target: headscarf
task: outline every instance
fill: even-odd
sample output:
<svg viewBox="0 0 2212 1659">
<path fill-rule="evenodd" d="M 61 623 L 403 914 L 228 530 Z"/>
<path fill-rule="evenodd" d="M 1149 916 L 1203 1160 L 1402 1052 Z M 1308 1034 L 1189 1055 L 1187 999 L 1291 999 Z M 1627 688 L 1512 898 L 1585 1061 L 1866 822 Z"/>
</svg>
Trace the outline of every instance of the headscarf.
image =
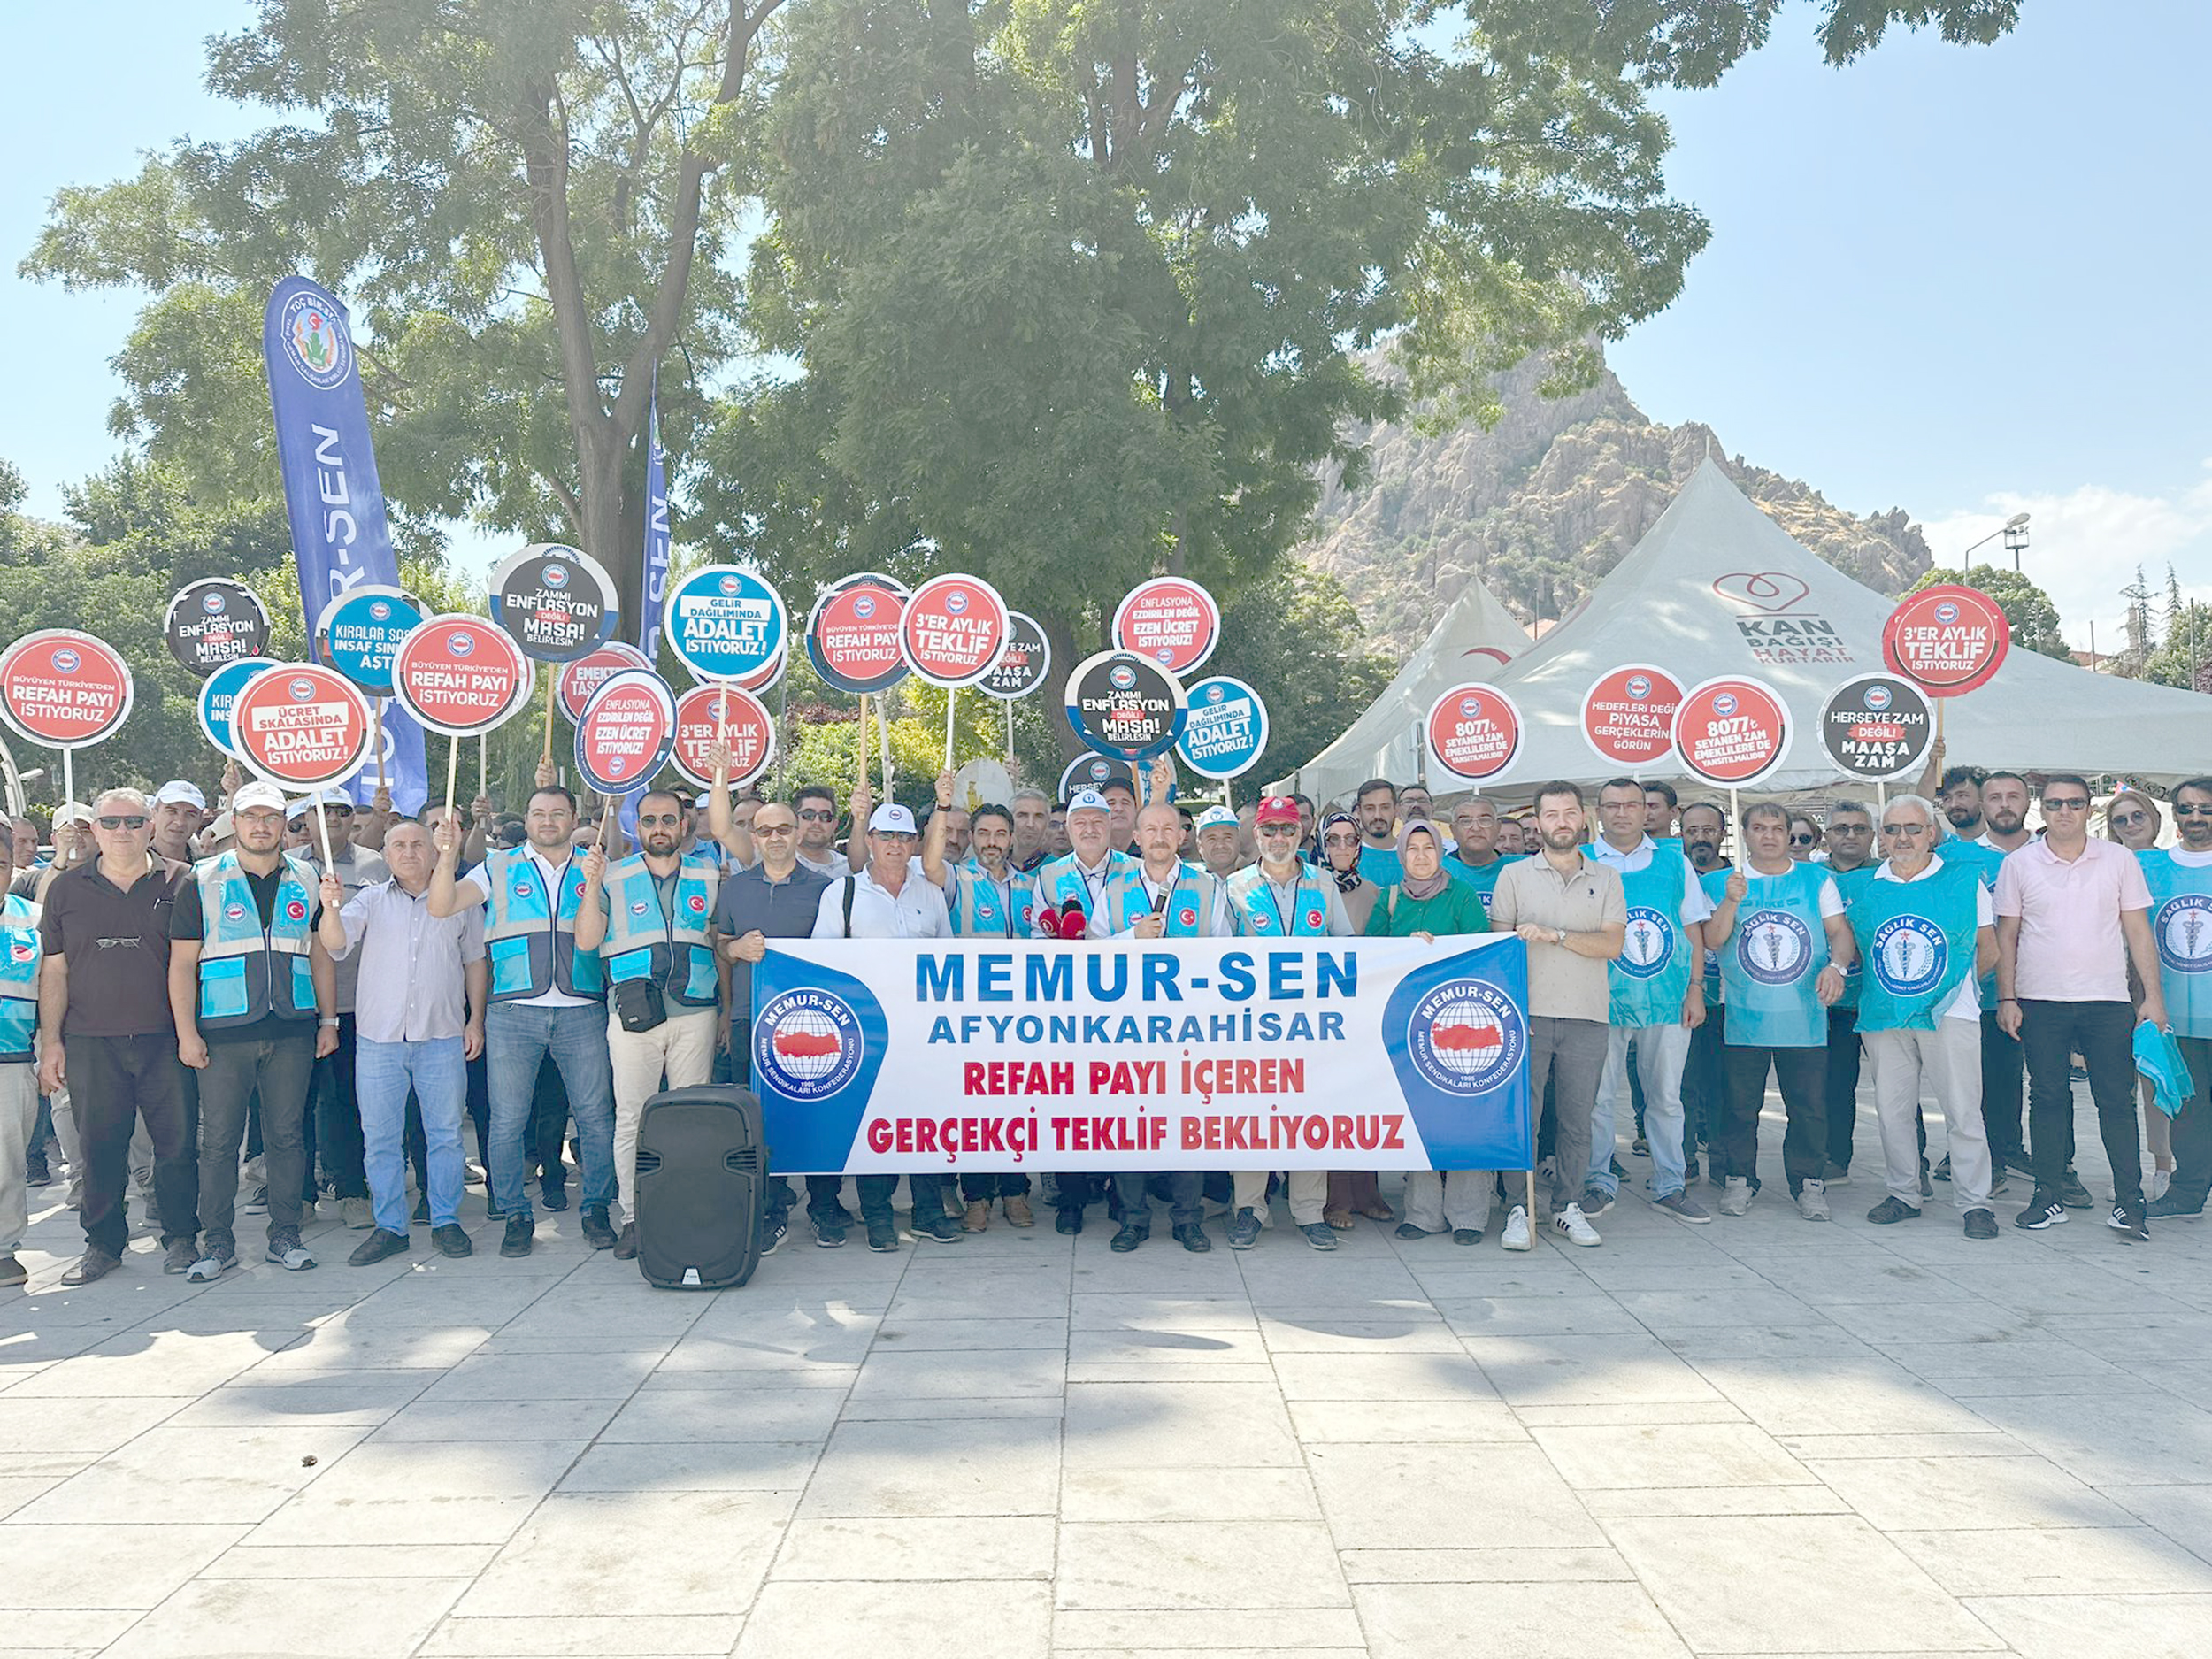
<svg viewBox="0 0 2212 1659">
<path fill-rule="evenodd" d="M 1439 864 L 1434 874 L 1425 879 L 1417 879 L 1408 872 L 1402 872 L 1400 889 L 1408 899 L 1419 902 L 1432 898 L 1443 890 L 1451 879 L 1442 864 L 1444 849 L 1441 835 L 1433 824 L 1423 818 L 1408 820 L 1401 833 L 1398 851 L 1402 867 L 1412 837 L 1417 833 L 1429 835 L 1438 855 Z"/>
<path fill-rule="evenodd" d="M 1325 873 L 1332 877 L 1340 894 L 1348 894 L 1356 889 L 1363 879 L 1356 855 L 1349 872 L 1338 870 L 1329 856 L 1325 842 L 1330 828 L 1340 824 L 1353 830 L 1356 836 L 1361 834 L 1356 822 L 1349 814 L 1340 811 L 1331 814 L 1322 821 L 1316 833 L 1316 864 Z"/>
</svg>

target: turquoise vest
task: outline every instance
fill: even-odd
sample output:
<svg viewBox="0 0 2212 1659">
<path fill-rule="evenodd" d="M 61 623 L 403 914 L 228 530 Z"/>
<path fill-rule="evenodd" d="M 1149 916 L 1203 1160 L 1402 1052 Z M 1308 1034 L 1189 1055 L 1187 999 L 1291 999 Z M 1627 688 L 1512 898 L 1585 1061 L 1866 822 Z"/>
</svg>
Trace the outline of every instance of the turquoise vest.
<svg viewBox="0 0 2212 1659">
<path fill-rule="evenodd" d="M 1230 899 L 1243 935 L 1262 937 L 1325 936 L 1328 934 L 1329 900 L 1333 879 L 1310 865 L 1300 864 L 1292 917 L 1282 918 L 1274 886 L 1263 875 L 1261 864 L 1254 864 L 1230 878 Z"/>
<path fill-rule="evenodd" d="M 1035 887 L 1030 876 L 1013 872 L 1005 881 L 994 880 L 973 857 L 950 868 L 947 892 L 948 906 L 954 933 L 961 937 L 1027 938 L 1033 933 L 1035 905 Z"/>
<path fill-rule="evenodd" d="M 1709 1005 L 1722 1002 L 1724 999 L 1718 951 L 1708 948 L 1703 952 L 1704 995 Z M 1724 866 L 1699 876 L 1700 884 L 1712 905 L 1717 909 L 1724 902 L 1727 879 L 1734 872 Z"/>
<path fill-rule="evenodd" d="M 1485 920 L 1488 920 L 1491 901 L 1499 878 L 1503 870 L 1524 856 L 1501 855 L 1486 865 L 1478 868 L 1466 864 L 1455 854 L 1446 854 L 1441 860 L 1442 868 L 1456 881 L 1472 890 L 1479 902 Z"/>
<path fill-rule="evenodd" d="M 1678 1024 L 1693 968 L 1692 953 L 1679 919 L 1690 873 L 1678 844 L 1658 843 L 1643 869 L 1619 872 L 1627 909 L 1623 954 L 1608 964 L 1609 1025 L 1640 1029 Z"/>
<path fill-rule="evenodd" d="M 1378 887 L 1386 887 L 1401 884 L 1404 880 L 1401 856 L 1394 848 L 1377 848 L 1367 845 L 1363 839 L 1359 857 L 1359 872 L 1363 878 L 1375 883 Z"/>
<path fill-rule="evenodd" d="M 1865 971 L 1862 976 L 1857 1028 L 1861 1031 L 1934 1030 L 1944 1008 L 1975 969 L 1979 876 L 1973 865 L 1944 859 L 1936 872 L 1916 882 L 1868 880 L 1860 885 L 1847 915 Z"/>
<path fill-rule="evenodd" d="M 1739 907 L 1734 930 L 1719 951 L 1727 1009 L 1725 1040 L 1730 1046 L 1761 1048 L 1819 1048 L 1828 1043 L 1826 1016 L 1816 995 L 1816 979 L 1831 959 L 1818 902 L 1821 886 L 1829 879 L 1824 867 L 1808 864 L 1771 877 L 1744 870 L 1749 890 Z"/>
<path fill-rule="evenodd" d="M 203 933 L 198 966 L 198 1024 L 205 1029 L 241 1026 L 273 1016 L 280 1020 L 311 1021 L 318 1016 L 311 966 L 311 920 L 318 879 L 304 860 L 285 854 L 270 926 L 265 932 L 253 891 L 234 850 L 199 864 L 193 871 L 201 905 Z"/>
<path fill-rule="evenodd" d="M 659 983 L 665 1001 L 688 1008 L 713 1008 L 718 1001 L 718 983 L 708 932 L 721 875 L 712 860 L 695 853 L 682 856 L 673 882 L 673 917 L 662 909 L 657 885 L 641 853 L 619 861 L 606 872 L 603 895 L 607 913 L 607 933 L 597 956 L 611 983 L 647 979 Z"/>
<path fill-rule="evenodd" d="M 1873 882 L 1877 864 L 1869 864 L 1849 872 L 1838 872 L 1824 864 L 1847 909 L 1847 915 L 1857 898 Z M 1839 1009 L 1855 1010 L 1858 1008 L 1864 968 L 1865 948 L 1862 942 L 1859 957 L 1845 972 L 1845 991 L 1833 1006 Z"/>
<path fill-rule="evenodd" d="M 525 849 L 488 850 L 481 873 L 490 895 L 484 935 L 490 967 L 491 1001 L 529 1000 L 557 987 L 565 994 L 591 999 L 604 997 L 604 975 L 599 954 L 576 950 L 572 933 L 585 881 L 572 857 L 561 867 L 556 880 L 560 892 L 557 907 L 535 861 Z"/>
<path fill-rule="evenodd" d="M 1060 910 L 1071 902 L 1081 907 L 1087 916 L 1110 910 L 1112 894 L 1120 877 L 1136 863 L 1129 854 L 1110 849 L 1101 870 L 1102 879 L 1087 883 L 1072 852 L 1051 861 L 1039 869 L 1033 880 L 1037 903 Z"/>
<path fill-rule="evenodd" d="M 1959 864 L 1975 872 L 1983 885 L 1993 894 L 1999 871 L 2006 854 L 1994 849 L 1969 843 L 1953 835 L 1943 840 L 1936 852 L 1947 864 Z M 1998 1003 L 1994 967 L 1979 979 L 1980 1003 L 1985 1011 L 1993 1011 Z"/>
<path fill-rule="evenodd" d="M 1215 896 L 1215 879 L 1200 866 L 1180 862 L 1173 878 L 1163 914 L 1164 937 L 1171 938 L 1210 937 Z M 1117 879 L 1110 894 L 1109 913 L 1110 931 L 1118 933 L 1127 930 L 1153 909 L 1153 901 L 1147 892 L 1141 860 Z"/>
<path fill-rule="evenodd" d="M 8 895 L 0 905 L 0 1063 L 24 1063 L 33 1059 L 37 1018 L 38 979 L 42 955 L 39 907 L 19 895 Z"/>
<path fill-rule="evenodd" d="M 2187 867 L 2175 861 L 2167 849 L 2153 849 L 2138 855 L 2152 899 L 2150 922 L 2159 956 L 2161 986 L 2170 1029 L 2175 1034 L 2194 1038 L 2212 1038 L 2212 866 Z"/>
</svg>

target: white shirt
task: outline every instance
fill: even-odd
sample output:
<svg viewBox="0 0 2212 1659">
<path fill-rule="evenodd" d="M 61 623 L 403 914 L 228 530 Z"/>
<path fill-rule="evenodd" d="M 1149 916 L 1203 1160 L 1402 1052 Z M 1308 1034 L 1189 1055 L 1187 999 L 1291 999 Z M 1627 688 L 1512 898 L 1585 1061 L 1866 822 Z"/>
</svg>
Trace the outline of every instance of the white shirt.
<svg viewBox="0 0 2212 1659">
<path fill-rule="evenodd" d="M 2212 851 L 2200 852 L 2187 850 L 2180 847 L 2168 849 L 2169 855 L 2176 864 L 2186 868 L 2202 868 L 2212 864 Z"/>
<path fill-rule="evenodd" d="M 1086 867 L 1078 854 L 1072 856 L 1072 867 L 1085 886 L 1086 939 L 1102 939 L 1110 937 L 1107 896 L 1112 864 L 1112 850 L 1110 847 L 1094 866 Z"/>
<path fill-rule="evenodd" d="M 1594 860 L 1624 875 L 1645 870 L 1657 852 L 1656 842 L 1647 833 L 1637 846 L 1624 852 L 1615 848 L 1601 834 L 1588 849 Z M 1713 914 L 1716 907 L 1704 890 L 1695 870 L 1686 855 L 1677 853 L 1684 866 L 1684 890 L 1679 921 L 1686 926 L 1701 923 Z"/>
<path fill-rule="evenodd" d="M 1939 1018 L 1979 1022 L 1981 1011 L 1978 973 L 1970 972 L 1941 1010 Z M 1873 879 L 1908 884 L 1931 879 L 1944 867 L 1941 856 L 1932 855 L 1929 864 L 1918 874 L 1908 879 L 1896 875 L 1886 859 L 1878 865 Z M 1987 885 L 1976 881 L 1976 928 L 1993 926 L 1994 915 L 1993 901 Z"/>
<path fill-rule="evenodd" d="M 949 938 L 954 934 L 942 890 L 910 871 L 895 895 L 881 886 L 869 868 L 852 874 L 852 917 L 849 934 L 844 924 L 845 881 L 834 880 L 822 892 L 812 936 L 816 938 L 880 938 L 901 939 Z"/>
<path fill-rule="evenodd" d="M 468 907 L 442 920 L 429 915 L 426 893 L 411 896 L 390 879 L 362 887 L 340 911 L 347 943 L 338 960 L 355 960 L 361 972 L 356 1018 L 357 1037 L 372 1042 L 395 1043 L 460 1038 L 465 1026 L 465 967 L 485 957 L 482 910 Z"/>
<path fill-rule="evenodd" d="M 532 843 L 526 842 L 518 850 L 526 853 L 542 878 L 550 907 L 557 912 L 561 898 L 561 883 L 571 858 L 557 865 L 549 862 Z M 526 999 L 509 999 L 517 1006 L 554 1008 L 589 1007 L 595 1005 L 595 999 L 576 996 L 561 991 L 557 981 L 540 995 Z M 488 863 L 477 866 L 457 882 L 457 889 L 465 889 L 476 895 L 476 903 L 488 906 L 489 900 Z"/>
</svg>

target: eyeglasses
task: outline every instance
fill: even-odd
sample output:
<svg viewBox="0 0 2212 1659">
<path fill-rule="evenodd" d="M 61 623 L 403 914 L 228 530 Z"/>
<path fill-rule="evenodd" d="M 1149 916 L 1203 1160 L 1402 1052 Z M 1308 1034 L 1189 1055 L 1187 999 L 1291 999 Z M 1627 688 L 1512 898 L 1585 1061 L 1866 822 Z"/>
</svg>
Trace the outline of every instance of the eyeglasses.
<svg viewBox="0 0 2212 1659">
<path fill-rule="evenodd" d="M 1872 833 L 1872 825 L 1863 826 L 1854 822 L 1846 821 L 1830 825 L 1827 833 L 1832 836 L 1841 837 Z"/>
<path fill-rule="evenodd" d="M 1802 846 L 1815 845 L 1818 839 L 1816 835 L 1811 834 L 1793 833 L 1789 837 L 1791 845 Z"/>
<path fill-rule="evenodd" d="M 96 821 L 98 826 L 110 831 L 123 830 L 135 830 L 144 827 L 150 820 L 143 815 L 101 815 Z"/>
<path fill-rule="evenodd" d="M 1881 826 L 1883 834 L 1896 836 L 1917 836 L 1931 833 L 1932 826 L 1923 824 L 1886 824 Z"/>
<path fill-rule="evenodd" d="M 800 810 L 796 815 L 801 821 L 809 822 L 835 822 L 836 815 L 833 811 L 816 809 Z"/>
<path fill-rule="evenodd" d="M 2091 804 L 2087 797 L 2053 798 L 2046 796 L 2041 803 L 2044 810 L 2085 811 Z"/>
</svg>

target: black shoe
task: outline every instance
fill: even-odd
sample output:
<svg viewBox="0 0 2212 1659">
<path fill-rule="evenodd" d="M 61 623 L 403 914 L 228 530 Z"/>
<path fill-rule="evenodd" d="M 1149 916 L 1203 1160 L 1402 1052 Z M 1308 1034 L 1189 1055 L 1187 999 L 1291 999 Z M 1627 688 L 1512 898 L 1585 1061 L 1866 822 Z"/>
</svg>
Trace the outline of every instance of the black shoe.
<svg viewBox="0 0 2212 1659">
<path fill-rule="evenodd" d="M 626 1222 L 611 1250 L 614 1259 L 633 1260 L 639 1255 L 635 1222 Z"/>
<path fill-rule="evenodd" d="M 473 1245 L 470 1235 L 456 1223 L 449 1223 L 434 1228 L 431 1235 L 434 1247 L 441 1256 L 451 1259 L 462 1259 L 472 1256 Z"/>
<path fill-rule="evenodd" d="M 2015 1227 L 2025 1230 L 2045 1230 L 2054 1225 L 2065 1224 L 2070 1218 L 2056 1190 L 2038 1187 L 2028 1207 L 2016 1217 Z"/>
<path fill-rule="evenodd" d="M 565 1190 L 565 1182 L 541 1182 L 541 1201 L 544 1208 L 550 1212 L 563 1212 L 568 1209 L 568 1199 Z"/>
<path fill-rule="evenodd" d="M 605 1209 L 589 1208 L 581 1211 L 580 1230 L 585 1241 L 595 1250 L 611 1248 L 616 1241 L 616 1234 Z"/>
<path fill-rule="evenodd" d="M 1947 1182 L 1952 1180 L 1952 1163 L 1950 1156 L 1947 1154 L 1935 1167 L 1932 1172 L 1934 1180 Z"/>
<path fill-rule="evenodd" d="M 1148 1229 L 1140 1229 L 1133 1225 L 1123 1225 L 1110 1241 L 1110 1248 L 1116 1253 L 1130 1253 L 1141 1247 L 1148 1239 Z"/>
<path fill-rule="evenodd" d="M 1624 1179 L 1628 1172 L 1619 1161 L 1616 1156 L 1609 1159 L 1609 1171 L 1617 1181 Z"/>
<path fill-rule="evenodd" d="M 1473 1246 L 1480 1244 L 1485 1235 L 1482 1229 L 1462 1228 L 1454 1230 L 1452 1235 L 1454 1244 L 1461 1246 Z"/>
<path fill-rule="evenodd" d="M 2070 1166 L 2062 1171 L 2060 1190 L 2061 1202 L 2069 1209 L 2088 1210 L 2093 1207 L 2093 1200 L 2074 1169 Z"/>
<path fill-rule="evenodd" d="M 119 1258 L 96 1248 L 88 1248 L 84 1255 L 62 1275 L 60 1283 L 65 1286 L 74 1287 L 90 1284 L 115 1271 L 121 1264 Z"/>
<path fill-rule="evenodd" d="M 1963 1219 L 1963 1233 L 1966 1239 L 1976 1240 L 1993 1240 L 2000 1237 L 1997 1221 L 1993 1211 L 1978 1208 L 1967 1212 Z"/>
<path fill-rule="evenodd" d="M 2007 1152 L 1999 1163 L 1999 1167 L 2010 1169 L 2016 1172 L 2032 1179 L 2035 1173 L 2032 1158 L 2024 1148 Z"/>
<path fill-rule="evenodd" d="M 1409 1222 L 1401 1224 L 1396 1229 L 1394 1236 L 1401 1240 L 1412 1241 L 1420 1240 L 1431 1235 L 1428 1231 Z"/>
<path fill-rule="evenodd" d="M 2148 1241 L 2151 1237 L 2142 1202 L 2139 1199 L 2131 1202 L 2124 1200 L 2115 1203 L 2108 1218 L 2108 1226 L 2121 1236 L 2124 1241 Z"/>
<path fill-rule="evenodd" d="M 1255 1248 L 1259 1240 L 1262 1225 L 1261 1218 L 1251 1207 L 1245 1207 L 1239 1210 L 1228 1224 L 1227 1240 L 1232 1250 L 1246 1250 Z"/>
<path fill-rule="evenodd" d="M 530 1255 L 534 1245 L 534 1222 L 528 1216 L 518 1215 L 507 1219 L 500 1251 L 503 1257 L 523 1257 Z"/>
<path fill-rule="evenodd" d="M 1632 1142 L 1632 1155 L 1640 1157 L 1647 1157 L 1649 1154 L 1649 1147 L 1647 1138 L 1642 1134 L 1638 1134 Z"/>
<path fill-rule="evenodd" d="M 781 1217 L 771 1217 L 763 1227 L 759 1253 L 764 1257 L 773 1255 L 786 1240 L 788 1233 L 787 1219 Z M 626 1233 L 630 1227 L 626 1224 Z"/>
<path fill-rule="evenodd" d="M 2182 1194 L 2178 1188 L 2170 1187 L 2165 1194 L 2147 1204 L 2147 1217 L 2193 1220 L 2202 1220 L 2205 1211 L 2205 1197 L 2201 1194 L 2193 1198 Z"/>
<path fill-rule="evenodd" d="M 1906 1204 L 1893 1196 L 1888 1196 L 1868 1212 L 1867 1220 L 1876 1225 L 1885 1225 L 1921 1217 L 1921 1210 Z"/>
<path fill-rule="evenodd" d="M 42 1157 L 27 1161 L 26 1184 L 32 1187 L 43 1187 L 52 1184 L 52 1178 L 48 1160 Z"/>
<path fill-rule="evenodd" d="M 424 1225 L 430 1222 L 431 1217 L 426 1194 L 419 1195 L 411 1217 L 412 1223 L 416 1225 Z"/>
<path fill-rule="evenodd" d="M 949 1243 L 961 1241 L 966 1235 L 963 1227 L 949 1217 L 941 1214 L 933 1217 L 912 1217 L 910 1229 L 917 1240 Z"/>
<path fill-rule="evenodd" d="M 1209 1253 L 1212 1248 L 1211 1240 L 1200 1224 L 1186 1224 L 1172 1227 L 1172 1237 L 1189 1253 Z"/>
<path fill-rule="evenodd" d="M 1083 1231 L 1084 1217 L 1081 1208 L 1063 1207 L 1058 1210 L 1055 1229 L 1061 1234 L 1071 1236 L 1079 1234 Z"/>
<path fill-rule="evenodd" d="M 879 1253 L 895 1253 L 900 1248 L 895 1225 L 889 1221 L 868 1220 L 865 1225 L 868 1247 L 872 1251 Z"/>
<path fill-rule="evenodd" d="M 847 1225 L 841 1222 L 833 1222 L 825 1218 L 813 1217 L 813 1223 L 818 1248 L 839 1248 L 845 1244 L 847 1237 Z"/>
<path fill-rule="evenodd" d="M 410 1249 L 411 1242 L 407 1236 L 377 1227 L 350 1253 L 349 1265 L 358 1267 L 372 1265 Z"/>
</svg>

